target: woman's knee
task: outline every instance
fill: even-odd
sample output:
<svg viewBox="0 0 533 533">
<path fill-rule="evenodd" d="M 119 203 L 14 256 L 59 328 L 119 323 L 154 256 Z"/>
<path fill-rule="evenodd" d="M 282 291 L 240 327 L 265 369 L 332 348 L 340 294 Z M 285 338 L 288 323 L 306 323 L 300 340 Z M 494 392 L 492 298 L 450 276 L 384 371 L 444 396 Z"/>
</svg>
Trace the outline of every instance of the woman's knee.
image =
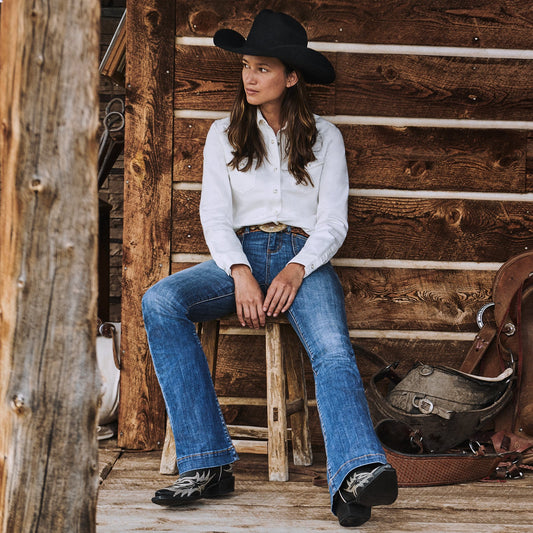
<svg viewBox="0 0 533 533">
<path fill-rule="evenodd" d="M 181 298 L 179 292 L 179 286 L 175 283 L 170 283 L 170 278 L 164 278 L 155 284 L 146 291 L 142 298 L 142 310 L 144 316 L 148 313 L 159 312 L 172 310 L 174 312 L 181 308 Z"/>
<path fill-rule="evenodd" d="M 322 371 L 330 371 L 345 368 L 351 369 L 356 366 L 356 361 L 354 352 L 350 341 L 340 336 L 337 338 L 331 338 L 329 343 L 317 343 L 311 347 L 311 352 L 310 356 L 312 365 L 315 373 Z"/>
</svg>

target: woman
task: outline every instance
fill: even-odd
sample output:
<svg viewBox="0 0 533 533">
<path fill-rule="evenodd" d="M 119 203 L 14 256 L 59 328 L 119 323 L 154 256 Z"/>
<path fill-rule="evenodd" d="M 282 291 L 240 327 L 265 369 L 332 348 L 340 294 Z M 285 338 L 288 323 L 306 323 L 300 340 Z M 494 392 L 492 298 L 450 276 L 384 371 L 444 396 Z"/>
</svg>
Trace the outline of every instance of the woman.
<svg viewBox="0 0 533 533">
<path fill-rule="evenodd" d="M 219 30 L 213 38 L 216 46 L 242 55 L 242 80 L 230 118 L 214 121 L 206 139 L 200 214 L 205 237 L 213 259 L 166 278 L 147 291 L 143 299 L 143 311 L 150 349 L 175 436 L 179 477 L 173 485 L 157 491 L 152 501 L 161 505 L 180 505 L 202 497 L 211 497 L 233 492 L 234 482 L 231 465 L 237 458 L 218 404 L 206 361 L 193 322 L 215 319 L 236 312 L 243 327 L 263 327 L 266 317 L 285 313 L 309 354 L 314 373 L 317 401 L 326 448 L 328 480 L 333 511 L 343 526 L 358 526 L 369 519 L 372 505 L 392 504 L 397 495 L 396 473 L 387 462 L 372 425 L 347 328 L 342 287 L 329 261 L 342 244 L 347 232 L 348 177 L 342 136 L 336 127 L 310 112 L 303 82 L 330 83 L 336 78 L 332 65 L 323 55 L 308 48 L 305 29 L 289 15 L 263 9 L 255 19 L 247 39 L 232 30 Z"/>
</svg>

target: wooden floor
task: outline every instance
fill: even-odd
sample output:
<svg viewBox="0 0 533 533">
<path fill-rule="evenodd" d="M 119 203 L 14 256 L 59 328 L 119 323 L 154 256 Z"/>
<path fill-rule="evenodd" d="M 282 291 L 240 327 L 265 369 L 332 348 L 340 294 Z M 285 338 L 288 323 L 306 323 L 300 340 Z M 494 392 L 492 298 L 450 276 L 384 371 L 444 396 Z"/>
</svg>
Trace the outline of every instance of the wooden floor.
<svg viewBox="0 0 533 533">
<path fill-rule="evenodd" d="M 340 527 L 337 520 L 330 512 L 328 490 L 312 484 L 313 471 L 324 476 L 324 460 L 318 459 L 315 466 L 293 473 L 289 482 L 267 482 L 266 461 L 265 456 L 243 456 L 235 466 L 236 490 L 231 496 L 215 499 L 203 499 L 186 507 L 176 508 L 165 508 L 154 505 L 150 500 L 155 490 L 171 484 L 175 477 L 159 475 L 160 452 L 123 452 L 111 441 L 103 441 L 100 447 L 100 469 L 102 481 L 99 494 L 97 513 L 97 533 L 121 533 L 139 531 L 162 532 L 269 532 L 300 532 L 345 531 L 350 529 Z M 395 505 L 373 508 L 371 520 L 356 531 L 385 533 L 404 532 L 458 533 L 485 532 L 533 532 L 533 472 L 521 479 L 504 482 L 481 482 L 451 486 L 422 488 L 402 488 Z"/>
</svg>

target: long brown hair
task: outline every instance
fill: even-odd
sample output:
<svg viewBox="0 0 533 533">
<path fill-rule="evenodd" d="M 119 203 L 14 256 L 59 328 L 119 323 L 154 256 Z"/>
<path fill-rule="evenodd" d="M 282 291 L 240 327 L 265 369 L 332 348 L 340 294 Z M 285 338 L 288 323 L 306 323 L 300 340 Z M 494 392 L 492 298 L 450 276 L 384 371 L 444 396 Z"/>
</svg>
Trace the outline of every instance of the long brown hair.
<svg viewBox="0 0 533 533">
<path fill-rule="evenodd" d="M 298 73 L 298 82 L 286 90 L 281 107 L 281 123 L 285 125 L 287 138 L 285 153 L 288 159 L 288 169 L 298 184 L 313 185 L 312 181 L 305 167 L 310 162 L 316 159 L 312 149 L 317 137 L 317 131 L 314 117 L 309 107 L 306 89 L 302 74 Z M 232 168 L 245 172 L 251 168 L 255 160 L 257 168 L 262 164 L 266 156 L 266 147 L 257 125 L 257 106 L 248 104 L 243 83 L 241 78 L 240 84 L 230 117 L 230 123 L 227 130 L 229 142 L 234 149 L 232 152 L 233 158 L 228 165 Z M 286 67 L 287 74 L 295 70 L 290 67 Z"/>
</svg>

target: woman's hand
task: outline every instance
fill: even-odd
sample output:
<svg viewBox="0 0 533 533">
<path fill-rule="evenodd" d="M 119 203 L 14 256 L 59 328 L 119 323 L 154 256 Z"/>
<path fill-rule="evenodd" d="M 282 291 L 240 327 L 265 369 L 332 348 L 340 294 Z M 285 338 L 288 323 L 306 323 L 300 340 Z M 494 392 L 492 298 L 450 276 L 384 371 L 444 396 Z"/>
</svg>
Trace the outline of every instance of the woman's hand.
<svg viewBox="0 0 533 533">
<path fill-rule="evenodd" d="M 277 317 L 280 312 L 284 313 L 290 308 L 301 285 L 304 278 L 305 270 L 303 265 L 296 263 L 289 263 L 274 279 L 268 289 L 263 306 L 263 311 L 269 316 Z"/>
<path fill-rule="evenodd" d="M 265 313 L 263 309 L 264 296 L 260 287 L 248 266 L 243 264 L 237 264 L 232 267 L 231 274 L 234 280 L 235 288 L 235 296 L 237 316 L 242 326 L 246 326 L 256 329 L 265 325 Z"/>
</svg>

